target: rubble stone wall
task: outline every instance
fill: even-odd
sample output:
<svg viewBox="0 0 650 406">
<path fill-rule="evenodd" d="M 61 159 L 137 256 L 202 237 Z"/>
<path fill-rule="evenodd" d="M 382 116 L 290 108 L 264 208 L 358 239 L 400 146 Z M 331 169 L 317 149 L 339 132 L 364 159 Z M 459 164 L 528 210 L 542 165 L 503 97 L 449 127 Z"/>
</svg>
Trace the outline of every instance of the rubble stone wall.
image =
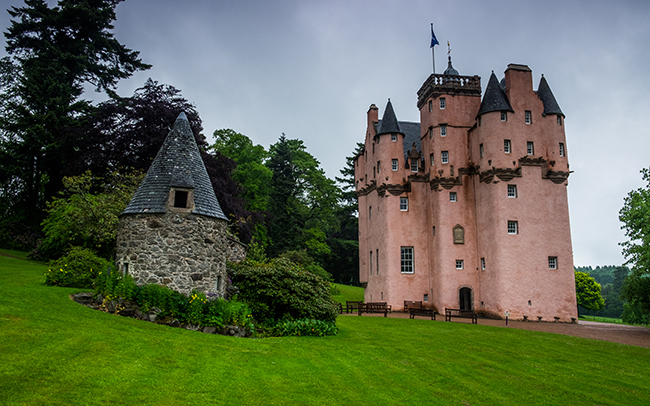
<svg viewBox="0 0 650 406">
<path fill-rule="evenodd" d="M 220 297 L 224 294 L 227 280 L 226 260 L 237 262 L 244 259 L 246 253 L 244 245 L 232 239 L 227 233 L 227 221 L 189 213 L 168 213 L 162 214 L 132 214 L 120 216 L 116 253 L 116 265 L 121 272 L 126 268 L 138 285 L 154 283 L 164 285 L 185 294 L 190 294 L 193 289 L 206 293 L 217 293 Z"/>
</svg>

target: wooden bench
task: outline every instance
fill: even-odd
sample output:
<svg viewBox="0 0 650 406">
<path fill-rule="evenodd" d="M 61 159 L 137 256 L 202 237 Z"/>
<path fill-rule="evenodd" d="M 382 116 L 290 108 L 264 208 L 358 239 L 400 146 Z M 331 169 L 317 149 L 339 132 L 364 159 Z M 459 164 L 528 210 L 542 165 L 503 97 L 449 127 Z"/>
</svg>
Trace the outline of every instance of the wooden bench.
<svg viewBox="0 0 650 406">
<path fill-rule="evenodd" d="M 445 321 L 451 321 L 451 317 L 464 318 L 468 318 L 472 319 L 472 324 L 477 324 L 477 313 L 472 310 L 467 310 L 455 309 L 445 308 Z"/>
<path fill-rule="evenodd" d="M 346 313 L 353 313 L 354 311 L 358 311 L 359 307 L 359 305 L 364 303 L 361 301 L 346 301 L 346 303 L 345 307 L 342 306 L 341 313 L 344 309 Z"/>
<path fill-rule="evenodd" d="M 384 313 L 384 317 L 387 317 L 387 313 L 391 310 L 391 306 L 384 302 L 369 302 L 367 303 L 360 303 L 358 309 L 358 315 L 360 316 L 364 313 Z"/>
<path fill-rule="evenodd" d="M 436 316 L 437 312 L 433 310 L 435 309 L 421 307 L 421 308 L 420 308 L 413 307 L 409 308 L 409 315 L 412 320 L 416 315 L 425 316 L 430 316 L 432 320 L 436 320 Z"/>
<path fill-rule="evenodd" d="M 404 304 L 404 310 L 405 312 L 412 308 L 416 308 L 419 309 L 423 308 L 422 303 L 422 301 L 406 301 L 405 299 Z"/>
</svg>

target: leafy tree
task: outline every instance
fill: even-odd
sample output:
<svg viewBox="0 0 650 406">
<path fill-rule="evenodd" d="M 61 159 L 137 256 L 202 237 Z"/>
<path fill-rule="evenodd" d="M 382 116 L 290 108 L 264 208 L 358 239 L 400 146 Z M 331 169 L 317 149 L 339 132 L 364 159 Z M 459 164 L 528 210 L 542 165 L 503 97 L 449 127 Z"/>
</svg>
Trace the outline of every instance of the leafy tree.
<svg viewBox="0 0 650 406">
<path fill-rule="evenodd" d="M 92 176 L 89 171 L 78 177 L 67 177 L 63 179 L 66 197 L 55 198 L 48 205 L 48 216 L 43 223 L 45 237 L 35 253 L 31 253 L 37 258 L 56 258 L 60 256 L 72 246 L 81 247 L 95 251 L 103 258 L 112 259 L 114 253 L 118 226 L 118 217 L 129 202 L 143 178 L 142 173 L 128 174 L 112 173 L 112 181 L 108 184 L 101 184 L 101 180 Z M 94 192 L 98 187 L 102 188 L 100 192 Z"/>
<path fill-rule="evenodd" d="M 339 191 L 334 182 L 326 177 L 324 171 L 319 167 L 320 163 L 312 155 L 307 152 L 303 142 L 297 139 L 289 140 L 283 134 L 277 143 L 270 147 L 270 157 L 266 164 L 273 173 L 269 203 L 269 211 L 271 215 L 269 230 L 271 241 L 270 252 L 271 256 L 276 256 L 283 252 L 305 248 L 304 242 L 301 238 L 303 230 L 318 228 L 327 234 L 338 227 L 334 214 L 334 210 L 338 202 Z"/>
<path fill-rule="evenodd" d="M 619 244 L 623 247 L 623 253 L 627 261 L 626 264 L 631 264 L 631 273 L 626 279 L 622 288 L 622 296 L 627 302 L 624 306 L 623 321 L 642 324 L 650 324 L 650 168 L 645 168 L 641 171 L 643 180 L 647 182 L 646 186 L 630 192 L 624 200 L 624 205 L 619 214 L 619 218 L 629 240 Z"/>
<path fill-rule="evenodd" d="M 60 0 L 57 6 L 50 8 L 45 0 L 25 0 L 25 7 L 12 7 L 8 11 L 13 20 L 5 33 L 7 42 L 6 49 L 9 56 L 2 61 L 2 82 L 4 92 L 0 98 L 0 190 L 13 194 L 9 201 L 4 201 L 5 209 L 22 215 L 25 222 L 39 224 L 45 204 L 61 189 L 65 167 L 78 156 L 77 144 L 84 136 L 78 129 L 92 110 L 90 103 L 80 98 L 86 84 L 94 85 L 98 92 L 104 91 L 114 98 L 117 82 L 132 75 L 136 71 L 150 68 L 138 58 L 138 52 L 129 49 L 117 41 L 111 32 L 115 18 L 115 7 L 123 0 Z"/>
<path fill-rule="evenodd" d="M 604 307 L 605 303 L 601 295 L 601 287 L 594 279 L 584 272 L 575 272 L 575 279 L 577 303 L 579 307 L 592 310 L 598 310 Z"/>
</svg>

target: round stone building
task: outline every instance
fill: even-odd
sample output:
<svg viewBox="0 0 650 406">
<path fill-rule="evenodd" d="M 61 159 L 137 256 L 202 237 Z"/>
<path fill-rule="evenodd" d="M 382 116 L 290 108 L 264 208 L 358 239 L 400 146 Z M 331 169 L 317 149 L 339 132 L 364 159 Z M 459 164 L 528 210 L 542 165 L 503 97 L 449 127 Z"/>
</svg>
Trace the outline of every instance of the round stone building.
<svg viewBox="0 0 650 406">
<path fill-rule="evenodd" d="M 163 144 L 136 193 L 120 217 L 116 253 L 116 265 L 121 272 L 130 274 L 138 285 L 155 283 L 167 286 L 187 295 L 194 289 L 202 292 L 223 295 L 227 278 L 225 260 L 238 261 L 245 257 L 245 247 L 227 233 L 228 221 L 217 200 L 186 115 L 181 113 Z"/>
</svg>

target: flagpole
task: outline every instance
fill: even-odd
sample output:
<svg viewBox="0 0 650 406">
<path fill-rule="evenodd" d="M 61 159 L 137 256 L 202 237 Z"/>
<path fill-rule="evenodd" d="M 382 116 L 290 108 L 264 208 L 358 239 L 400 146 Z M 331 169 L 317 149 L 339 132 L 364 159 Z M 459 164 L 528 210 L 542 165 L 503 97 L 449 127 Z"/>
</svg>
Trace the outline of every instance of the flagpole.
<svg viewBox="0 0 650 406">
<path fill-rule="evenodd" d="M 435 46 L 433 46 L 431 47 L 432 51 L 432 58 L 433 70 L 433 74 L 435 74 L 435 54 L 434 52 Z M 433 23 L 431 23 L 431 30 L 433 34 Z"/>
</svg>

